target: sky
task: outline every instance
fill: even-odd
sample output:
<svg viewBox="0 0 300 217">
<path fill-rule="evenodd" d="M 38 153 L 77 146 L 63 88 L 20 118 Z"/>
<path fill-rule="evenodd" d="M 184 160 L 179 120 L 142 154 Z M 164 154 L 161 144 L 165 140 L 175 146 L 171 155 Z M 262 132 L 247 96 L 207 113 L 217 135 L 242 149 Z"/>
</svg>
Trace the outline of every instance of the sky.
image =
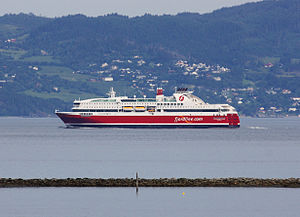
<svg viewBox="0 0 300 217">
<path fill-rule="evenodd" d="M 0 8 L 0 14 L 1 16 L 8 13 L 35 13 L 33 14 L 49 17 L 58 17 L 73 14 L 84 14 L 88 16 L 98 16 L 113 13 L 117 13 L 122 15 L 126 15 L 131 17 L 144 15 L 146 12 L 154 15 L 169 14 L 176 14 L 182 12 L 188 12 L 207 13 L 220 8 L 243 4 L 249 2 L 255 2 L 259 0 L 0 0 L 1 7 Z"/>
</svg>

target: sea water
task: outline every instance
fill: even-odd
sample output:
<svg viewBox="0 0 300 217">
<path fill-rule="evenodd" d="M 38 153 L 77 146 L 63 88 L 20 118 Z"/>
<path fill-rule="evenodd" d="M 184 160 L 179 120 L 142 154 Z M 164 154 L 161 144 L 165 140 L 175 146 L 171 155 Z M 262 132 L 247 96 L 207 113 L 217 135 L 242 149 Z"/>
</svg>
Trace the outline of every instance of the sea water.
<svg viewBox="0 0 300 217">
<path fill-rule="evenodd" d="M 0 118 L 0 177 L 21 178 L 50 178 L 87 177 L 91 178 L 128 177 L 134 177 L 137 171 L 142 178 L 181 177 L 193 178 L 198 177 L 234 177 L 283 178 L 300 176 L 300 118 L 268 119 L 242 118 L 240 129 L 220 129 L 216 128 L 204 129 L 133 129 L 111 128 L 81 128 L 73 129 L 65 128 L 64 124 L 57 118 Z"/>
<path fill-rule="evenodd" d="M 142 178 L 181 177 L 191 178 L 234 177 L 281 178 L 300 177 L 300 118 L 265 119 L 249 118 L 242 118 L 240 129 L 142 129 L 102 128 L 80 128 L 74 129 L 66 128 L 58 118 L 0 118 L 0 177 L 11 178 L 61 178 L 76 177 L 85 178 L 134 177 L 137 171 Z M 0 216 L 162 216 L 298 216 L 299 207 L 297 203 L 300 198 L 300 191 L 296 189 L 234 188 L 141 188 L 137 196 L 133 188 L 14 188 L 10 189 L 0 189 Z"/>
<path fill-rule="evenodd" d="M 274 189 L 266 188 L 140 188 L 137 195 L 134 188 L 15 188 L 9 189 L 0 189 L 0 216 L 11 217 L 66 217 L 70 216 L 75 217 L 148 217 L 158 216 L 165 217 L 227 217 L 295 217 L 299 216 L 300 207 L 299 209 L 300 189 L 286 189 L 278 188 Z"/>
</svg>

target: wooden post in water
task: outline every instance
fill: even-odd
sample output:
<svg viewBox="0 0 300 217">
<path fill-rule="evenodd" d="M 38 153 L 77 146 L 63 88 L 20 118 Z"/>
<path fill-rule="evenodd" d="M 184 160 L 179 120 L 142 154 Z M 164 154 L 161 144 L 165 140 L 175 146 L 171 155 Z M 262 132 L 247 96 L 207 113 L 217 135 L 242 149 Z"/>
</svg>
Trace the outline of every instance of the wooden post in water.
<svg viewBox="0 0 300 217">
<path fill-rule="evenodd" d="M 136 172 L 136 192 L 138 192 L 138 172 Z"/>
</svg>

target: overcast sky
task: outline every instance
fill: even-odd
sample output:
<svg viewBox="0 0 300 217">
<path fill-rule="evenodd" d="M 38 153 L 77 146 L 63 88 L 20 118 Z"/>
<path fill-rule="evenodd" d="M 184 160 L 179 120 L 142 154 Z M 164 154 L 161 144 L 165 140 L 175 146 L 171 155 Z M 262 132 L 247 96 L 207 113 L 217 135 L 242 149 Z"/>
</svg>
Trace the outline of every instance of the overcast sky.
<svg viewBox="0 0 300 217">
<path fill-rule="evenodd" d="M 35 14 L 50 17 L 60 16 L 80 13 L 89 16 L 95 16 L 104 15 L 110 13 L 116 13 L 131 16 L 138 16 L 146 13 L 155 14 L 176 14 L 180 12 L 191 12 L 206 13 L 223 7 L 227 7 L 235 5 L 238 5 L 249 2 L 255 2 L 259 0 L 0 0 L 1 5 L 0 10 L 0 15 L 3 15 L 7 13 L 18 13 L 22 12 L 27 13 L 31 12 Z"/>
</svg>

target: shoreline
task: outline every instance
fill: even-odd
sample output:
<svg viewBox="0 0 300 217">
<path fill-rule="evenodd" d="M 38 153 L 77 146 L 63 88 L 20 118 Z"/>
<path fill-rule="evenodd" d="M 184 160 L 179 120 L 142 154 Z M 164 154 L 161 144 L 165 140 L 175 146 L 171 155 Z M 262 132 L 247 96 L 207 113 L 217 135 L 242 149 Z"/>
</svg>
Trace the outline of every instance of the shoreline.
<svg viewBox="0 0 300 217">
<path fill-rule="evenodd" d="M 136 179 L 132 178 L 110 178 L 106 179 L 98 178 L 76 178 L 54 179 L 56 178 L 48 179 L 24 179 L 0 178 L 0 188 L 29 187 L 252 187 L 275 188 L 300 188 L 300 178 L 291 178 L 283 179 L 271 178 L 267 179 L 253 178 L 246 178 L 241 177 L 237 178 L 211 178 L 213 179 L 201 178 L 192 179 L 186 178 L 168 178 L 148 179 L 140 178 Z"/>
</svg>

